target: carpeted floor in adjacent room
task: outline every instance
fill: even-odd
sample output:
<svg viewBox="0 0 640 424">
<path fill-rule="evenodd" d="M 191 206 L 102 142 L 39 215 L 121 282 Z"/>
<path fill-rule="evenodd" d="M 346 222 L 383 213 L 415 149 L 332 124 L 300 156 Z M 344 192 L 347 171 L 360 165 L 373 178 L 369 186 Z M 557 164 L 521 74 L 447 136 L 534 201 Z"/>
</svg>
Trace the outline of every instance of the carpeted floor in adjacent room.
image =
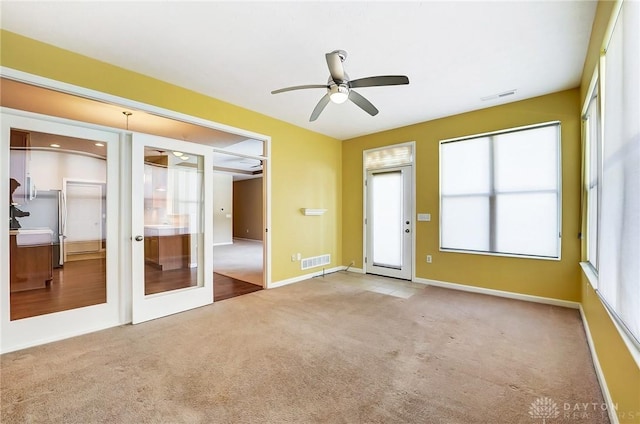
<svg viewBox="0 0 640 424">
<path fill-rule="evenodd" d="M 128 325 L 1 356 L 1 423 L 11 423 L 421 423 L 542 423 L 545 416 L 547 423 L 608 423 L 606 412 L 589 410 L 578 419 L 565 413 L 565 404 L 603 403 L 578 311 L 564 308 L 450 290 L 352 273 L 340 272 L 272 290 L 264 290 L 140 325 Z"/>
</svg>

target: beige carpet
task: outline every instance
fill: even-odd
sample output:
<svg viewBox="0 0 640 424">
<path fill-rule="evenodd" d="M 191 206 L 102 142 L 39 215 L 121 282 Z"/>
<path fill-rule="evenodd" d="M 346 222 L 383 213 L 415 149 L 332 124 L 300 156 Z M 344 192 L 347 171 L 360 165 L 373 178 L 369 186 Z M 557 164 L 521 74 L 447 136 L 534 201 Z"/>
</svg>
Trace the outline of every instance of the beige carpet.
<svg viewBox="0 0 640 424">
<path fill-rule="evenodd" d="M 605 423 L 609 420 L 599 407 L 603 401 L 594 372 L 578 311 L 433 287 L 413 288 L 414 294 L 406 298 L 367 290 L 369 280 L 377 285 L 381 278 L 341 272 L 276 289 L 260 291 L 188 312 L 134 326 L 129 325 L 1 356 L 1 423 L 11 423 L 482 423 L 565 423 Z M 566 415 L 565 405 L 596 403 L 599 408 L 582 412 L 579 419 Z"/>
<path fill-rule="evenodd" d="M 237 239 L 233 238 L 233 244 L 227 245 L 214 246 L 214 272 L 233 278 L 258 285 L 263 286 L 263 245 L 262 241 L 242 239 Z"/>
</svg>

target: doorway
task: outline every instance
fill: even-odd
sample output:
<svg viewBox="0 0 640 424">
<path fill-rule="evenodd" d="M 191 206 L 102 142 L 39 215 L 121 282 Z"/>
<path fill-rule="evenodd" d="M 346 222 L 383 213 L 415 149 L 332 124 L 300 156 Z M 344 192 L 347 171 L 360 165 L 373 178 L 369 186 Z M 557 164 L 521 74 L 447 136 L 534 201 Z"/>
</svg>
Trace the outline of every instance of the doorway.
<svg viewBox="0 0 640 424">
<path fill-rule="evenodd" d="M 364 237 L 365 272 L 372 274 L 408 280 L 413 278 L 413 257 L 414 233 L 413 217 L 414 213 L 413 170 L 413 142 L 366 151 L 364 157 L 365 180 L 364 185 Z"/>
<path fill-rule="evenodd" d="M 61 254 L 60 265 L 66 262 L 89 259 L 104 259 L 106 236 L 105 232 L 106 210 L 106 186 L 105 182 L 76 180 L 65 178 L 63 180 L 62 201 L 60 206 L 62 210 L 60 226 L 62 235 L 61 240 Z"/>
<path fill-rule="evenodd" d="M 265 236 L 264 193 L 265 189 L 264 170 L 267 158 L 264 154 L 264 144 L 250 139 L 221 151 L 214 151 L 214 186 L 223 196 L 214 197 L 214 219 L 221 223 L 214 238 L 214 281 L 216 301 L 260 290 L 265 286 Z"/>
<path fill-rule="evenodd" d="M 270 140 L 267 136 L 218 124 L 153 106 L 140 104 L 129 100 L 24 74 L 14 75 L 10 69 L 0 80 L 2 95 L 2 139 L 0 143 L 5 174 L 0 181 L 0 192 L 9 197 L 10 129 L 25 129 L 83 139 L 91 151 L 83 152 L 74 147 L 74 154 L 98 160 L 100 149 L 107 152 L 101 159 L 106 165 L 107 177 L 84 174 L 67 176 L 74 181 L 107 182 L 102 188 L 104 219 L 102 225 L 103 238 L 97 243 L 88 243 L 94 248 L 100 246 L 105 252 L 84 252 L 85 246 L 73 255 L 75 260 L 88 253 L 98 257 L 64 262 L 64 239 L 47 233 L 52 244 L 50 257 L 55 281 L 57 271 L 64 271 L 68 282 L 72 266 L 84 264 L 91 260 L 102 261 L 103 266 L 91 266 L 89 271 L 102 273 L 101 291 L 96 302 L 41 312 L 26 311 L 27 316 L 12 320 L 10 314 L 18 310 L 10 303 L 10 272 L 0 274 L 2 329 L 1 352 L 7 352 L 72 336 L 132 322 L 134 273 L 133 268 L 135 235 L 142 235 L 144 244 L 144 234 L 135 234 L 132 220 L 120 218 L 132 216 L 133 186 L 141 181 L 132 178 L 133 135 L 138 131 L 150 136 L 166 136 L 181 146 L 171 149 L 204 157 L 211 154 L 216 147 L 222 151 L 246 140 L 255 140 L 262 145 L 258 161 L 265 168 L 264 183 L 263 223 L 265 232 L 263 259 L 263 285 L 268 286 L 271 276 L 269 267 L 270 221 L 268 188 L 270 184 L 267 159 L 270 151 Z M 14 201 L 22 205 L 25 197 L 33 196 L 42 188 L 38 181 L 50 182 L 58 180 L 44 174 L 43 178 L 23 178 L 21 199 Z M 0 232 L 0 268 L 9 271 L 9 229 L 6 225 Z M 40 123 L 31 127 L 21 122 L 14 126 L 4 115 L 15 115 L 16 120 L 32 118 Z M 77 166 L 75 161 L 67 161 L 68 169 L 96 171 L 105 168 L 97 166 Z M 173 290 L 161 290 L 156 293 L 149 292 L 143 295 L 149 299 L 165 297 L 165 291 L 173 295 Z M 54 199 L 57 206 L 62 201 L 41 189 L 40 198 Z M 189 257 L 189 269 L 199 273 L 199 261 L 195 266 Z M 33 168 L 47 175 L 50 166 L 41 166 Z M 3 209 L 0 216 L 9 219 L 9 209 Z M 207 283 L 196 280 L 195 288 L 205 287 Z M 37 289 L 44 293 L 48 290 L 45 277 L 44 287 Z M 177 291 L 192 291 L 191 285 Z M 172 313 L 168 304 L 163 315 Z M 48 130 L 59 125 L 65 130 Z M 198 148 L 206 149 L 207 153 L 199 153 Z M 213 170 L 212 161 L 205 168 Z M 62 194 L 63 183 L 56 190 Z M 48 145 L 46 151 L 58 148 Z M 34 101 L 46 97 L 46 102 Z M 150 142 L 151 147 L 163 147 Z M 94 240 L 75 240 L 80 243 Z M 64 267 L 56 269 L 61 261 Z M 80 291 L 88 292 L 84 285 Z M 53 228 L 54 224 L 41 225 Z M 23 100 L 32 99 L 26 105 Z M 56 227 L 61 228 L 56 218 Z M 209 257 L 204 263 L 213 261 Z"/>
</svg>

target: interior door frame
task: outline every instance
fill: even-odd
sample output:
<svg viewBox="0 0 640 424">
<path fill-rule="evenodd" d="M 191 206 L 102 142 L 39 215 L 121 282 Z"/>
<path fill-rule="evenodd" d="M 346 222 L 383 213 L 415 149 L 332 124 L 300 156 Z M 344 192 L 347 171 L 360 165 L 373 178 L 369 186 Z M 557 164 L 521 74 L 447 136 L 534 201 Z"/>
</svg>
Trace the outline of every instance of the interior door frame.
<svg viewBox="0 0 640 424">
<path fill-rule="evenodd" d="M 214 302 L 213 267 L 213 150 L 210 146 L 141 133 L 133 133 L 131 163 L 132 176 L 131 201 L 131 219 L 132 267 L 131 271 L 132 285 L 132 323 L 135 324 L 204 306 Z M 202 155 L 204 178 L 203 182 L 202 221 L 203 240 L 198 245 L 203 251 L 198 250 L 198 255 L 202 254 L 202 260 L 199 266 L 198 274 L 203 276 L 202 286 L 196 286 L 149 295 L 145 295 L 145 282 L 144 271 L 145 267 L 144 236 L 144 149 L 147 146 L 164 149 L 169 152 L 180 151 L 192 155 Z"/>
<path fill-rule="evenodd" d="M 378 148 L 363 150 L 363 174 L 362 179 L 363 201 L 362 214 L 363 212 L 362 225 L 362 242 L 362 257 L 363 259 L 362 272 L 367 273 L 368 236 L 367 216 L 368 210 L 368 197 L 367 176 L 369 171 L 397 169 L 403 167 L 410 167 L 410 208 L 408 216 L 410 216 L 411 252 L 410 256 L 411 260 L 410 280 L 414 282 L 416 269 L 415 263 L 416 259 L 416 183 L 415 185 L 416 177 L 415 161 L 416 147 L 413 141 L 384 146 Z M 411 146 L 412 155 L 410 163 L 404 163 L 400 165 L 381 166 L 367 169 L 365 165 L 365 160 L 367 153 L 378 151 L 401 146 Z M 393 278 L 398 278 L 390 275 L 389 276 Z"/>
<path fill-rule="evenodd" d="M 270 144 L 263 143 L 263 155 L 247 154 L 229 151 L 219 148 L 213 148 L 214 155 L 218 153 L 254 160 L 260 160 L 262 163 L 262 194 L 263 198 L 262 203 L 262 219 L 264 230 L 262 242 L 263 246 L 262 259 L 262 287 L 265 289 L 269 287 L 267 283 L 271 281 L 269 264 L 271 263 L 270 250 L 270 245 L 271 235 L 269 231 L 270 225 L 270 210 L 267 206 L 270 199 L 270 175 L 270 159 L 269 161 Z M 266 276 L 269 272 L 269 277 Z M 214 270 L 215 272 L 215 263 Z"/>
<path fill-rule="evenodd" d="M 63 178 L 62 192 L 64 205 L 64 224 L 62 227 L 60 232 L 62 237 L 60 249 L 61 249 L 61 255 L 64 259 L 63 262 L 66 262 L 68 253 L 65 244 L 67 240 L 66 231 L 68 227 L 67 217 L 68 211 L 68 202 L 69 198 L 68 193 L 68 185 L 87 185 L 100 187 L 101 193 L 101 199 L 106 197 L 105 189 L 107 182 L 94 180 L 88 180 L 73 178 Z M 100 228 L 100 232 L 103 233 L 103 222 L 107 217 L 101 217 Z M 105 206 L 104 204 L 100 206 L 102 210 Z"/>
<path fill-rule="evenodd" d="M 0 74 L 4 78 L 61 92 L 121 107 L 125 110 L 136 110 L 154 114 L 159 116 L 262 141 L 264 142 L 263 184 L 265 195 L 263 209 L 265 230 L 264 263 L 264 288 L 272 288 L 272 249 L 271 224 L 272 220 L 271 203 L 272 194 L 271 189 L 271 136 L 217 122 L 158 106 L 49 78 L 0 65 Z M 119 277 L 120 309 L 120 320 L 111 326 L 126 324 L 131 322 L 131 285 L 131 245 L 128 241 L 131 233 L 131 221 L 127 219 L 120 219 L 120 252 L 119 256 L 120 268 L 114 273 Z M 131 178 L 131 157 L 132 134 L 124 125 L 118 129 L 121 133 L 119 162 L 120 168 L 120 179 L 124 181 Z M 120 183 L 119 216 L 128 216 L 131 212 L 131 183 Z M 60 118 L 59 120 L 90 128 L 103 128 L 109 132 L 117 129 L 89 122 L 80 122 L 68 119 Z M 8 181 L 0 180 L 0 193 L 8 193 Z M 39 344 L 64 338 L 64 336 L 43 341 Z M 15 110 L 16 113 L 33 114 L 32 112 Z M 0 255 L 4 252 L 0 241 Z M 6 162 L 8 170 L 8 158 Z M 78 334 L 70 334 L 69 337 Z"/>
<path fill-rule="evenodd" d="M 0 341 L 0 352 L 4 353 L 116 326 L 120 324 L 120 287 L 118 279 L 119 259 L 119 234 L 120 220 L 119 216 L 120 198 L 119 194 L 120 178 L 118 164 L 121 136 L 121 132 L 114 129 L 92 125 L 87 125 L 74 121 L 6 108 L 0 108 L 2 116 L 1 129 L 3 135 L 0 139 L 0 151 L 9 153 L 9 142 L 8 131 L 13 127 L 98 141 L 105 143 L 107 150 L 107 220 L 107 255 L 106 271 L 107 298 L 105 303 L 11 321 L 10 314 L 9 227 L 5 226 L 0 228 L 0 304 L 1 315 L 0 320 L 2 337 Z M 8 197 L 9 154 L 2 154 L 2 168 L 7 173 L 0 178 L 0 194 Z M 8 219 L 8 209 L 0 208 L 0 217 L 5 223 Z"/>
</svg>

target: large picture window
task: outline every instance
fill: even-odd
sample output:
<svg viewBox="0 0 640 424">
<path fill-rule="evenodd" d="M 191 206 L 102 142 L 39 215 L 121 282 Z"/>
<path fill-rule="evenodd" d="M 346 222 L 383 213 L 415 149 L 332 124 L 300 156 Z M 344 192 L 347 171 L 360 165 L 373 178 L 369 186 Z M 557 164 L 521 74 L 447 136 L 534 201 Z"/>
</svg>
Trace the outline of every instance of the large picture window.
<svg viewBox="0 0 640 424">
<path fill-rule="evenodd" d="M 619 13 L 613 16 L 614 23 L 610 38 L 605 41 L 604 53 L 600 66 L 599 93 L 596 86 L 591 102 L 587 107 L 585 134 L 588 150 L 587 196 L 587 258 L 598 279 L 592 282 L 602 300 L 620 325 L 635 341 L 635 346 L 640 346 L 640 118 L 640 62 L 638 52 L 640 48 L 640 2 L 623 1 Z"/>
<path fill-rule="evenodd" d="M 560 123 L 554 122 L 539 125 L 456 139 L 442 141 L 440 145 L 440 203 L 441 209 L 440 244 L 441 250 L 559 259 L 560 252 Z"/>
</svg>

